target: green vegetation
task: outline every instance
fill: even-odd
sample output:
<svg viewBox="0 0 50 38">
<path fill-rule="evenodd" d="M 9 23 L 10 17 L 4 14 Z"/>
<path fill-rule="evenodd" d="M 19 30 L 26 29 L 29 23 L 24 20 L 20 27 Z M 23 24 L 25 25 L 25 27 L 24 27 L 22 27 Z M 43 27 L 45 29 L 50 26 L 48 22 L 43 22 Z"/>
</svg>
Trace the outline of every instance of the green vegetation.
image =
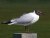
<svg viewBox="0 0 50 38">
<path fill-rule="evenodd" d="M 48 2 L 46 1 L 47 2 L 42 2 L 42 0 L 41 1 L 39 0 L 34 1 L 36 0 L 32 1 L 34 0 L 29 1 L 31 0 L 28 1 L 28 0 L 23 3 L 24 2 L 20 2 L 19 4 L 19 0 L 17 4 L 16 0 L 13 0 L 13 3 L 12 0 L 11 1 L 9 0 L 5 1 L 1 0 L 3 1 L 0 0 L 0 23 L 2 21 L 11 19 L 15 17 L 19 17 L 20 15 L 24 13 L 34 11 L 32 10 L 36 9 L 41 11 L 46 14 L 41 16 L 39 21 L 37 23 L 33 24 L 32 25 L 30 29 L 29 27 L 30 31 L 30 32 L 34 32 L 38 34 L 38 38 L 50 38 L 50 2 L 49 4 L 50 1 L 48 0 Z M 20 32 L 24 32 L 25 30 L 24 31 L 24 26 L 20 26 L 16 25 L 9 26 L 4 24 L 0 24 L 0 38 L 12 38 L 13 34 L 13 33 L 18 32 L 16 33 Z"/>
</svg>

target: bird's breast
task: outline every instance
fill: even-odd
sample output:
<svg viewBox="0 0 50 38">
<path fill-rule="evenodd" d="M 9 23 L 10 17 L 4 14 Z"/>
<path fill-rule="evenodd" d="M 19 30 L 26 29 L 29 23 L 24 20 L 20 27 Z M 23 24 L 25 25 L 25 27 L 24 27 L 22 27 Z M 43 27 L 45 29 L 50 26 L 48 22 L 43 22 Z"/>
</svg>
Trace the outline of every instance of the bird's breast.
<svg viewBox="0 0 50 38">
<path fill-rule="evenodd" d="M 38 21 L 39 20 L 39 16 L 37 15 L 35 15 L 34 18 L 31 23 L 34 23 Z"/>
</svg>

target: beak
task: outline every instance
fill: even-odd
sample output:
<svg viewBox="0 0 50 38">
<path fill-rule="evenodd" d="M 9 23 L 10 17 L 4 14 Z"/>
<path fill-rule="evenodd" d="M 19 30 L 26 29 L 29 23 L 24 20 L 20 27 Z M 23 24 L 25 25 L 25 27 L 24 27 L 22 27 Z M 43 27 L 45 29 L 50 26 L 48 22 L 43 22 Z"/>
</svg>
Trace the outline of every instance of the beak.
<svg viewBox="0 0 50 38">
<path fill-rule="evenodd" d="M 40 15 L 45 15 L 45 13 L 40 12 Z"/>
<path fill-rule="evenodd" d="M 42 13 L 42 15 L 45 15 L 45 13 Z"/>
</svg>

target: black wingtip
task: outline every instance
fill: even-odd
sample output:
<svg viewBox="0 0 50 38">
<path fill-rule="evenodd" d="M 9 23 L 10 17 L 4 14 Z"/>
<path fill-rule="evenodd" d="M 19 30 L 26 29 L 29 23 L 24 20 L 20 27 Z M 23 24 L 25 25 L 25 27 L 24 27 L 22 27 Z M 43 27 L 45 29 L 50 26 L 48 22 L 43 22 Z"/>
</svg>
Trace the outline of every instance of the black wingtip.
<svg viewBox="0 0 50 38">
<path fill-rule="evenodd" d="M 3 21 L 5 22 L 1 22 L 1 24 L 8 24 L 13 22 L 10 21 Z"/>
</svg>

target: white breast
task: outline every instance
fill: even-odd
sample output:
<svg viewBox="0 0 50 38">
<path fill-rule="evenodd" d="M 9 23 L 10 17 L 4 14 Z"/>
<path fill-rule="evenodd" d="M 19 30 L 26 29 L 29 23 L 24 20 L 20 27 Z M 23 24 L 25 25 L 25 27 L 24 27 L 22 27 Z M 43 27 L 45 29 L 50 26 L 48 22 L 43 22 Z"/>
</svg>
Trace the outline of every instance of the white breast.
<svg viewBox="0 0 50 38">
<path fill-rule="evenodd" d="M 34 14 L 34 18 L 31 23 L 34 23 L 38 21 L 39 19 L 39 15 Z"/>
</svg>

